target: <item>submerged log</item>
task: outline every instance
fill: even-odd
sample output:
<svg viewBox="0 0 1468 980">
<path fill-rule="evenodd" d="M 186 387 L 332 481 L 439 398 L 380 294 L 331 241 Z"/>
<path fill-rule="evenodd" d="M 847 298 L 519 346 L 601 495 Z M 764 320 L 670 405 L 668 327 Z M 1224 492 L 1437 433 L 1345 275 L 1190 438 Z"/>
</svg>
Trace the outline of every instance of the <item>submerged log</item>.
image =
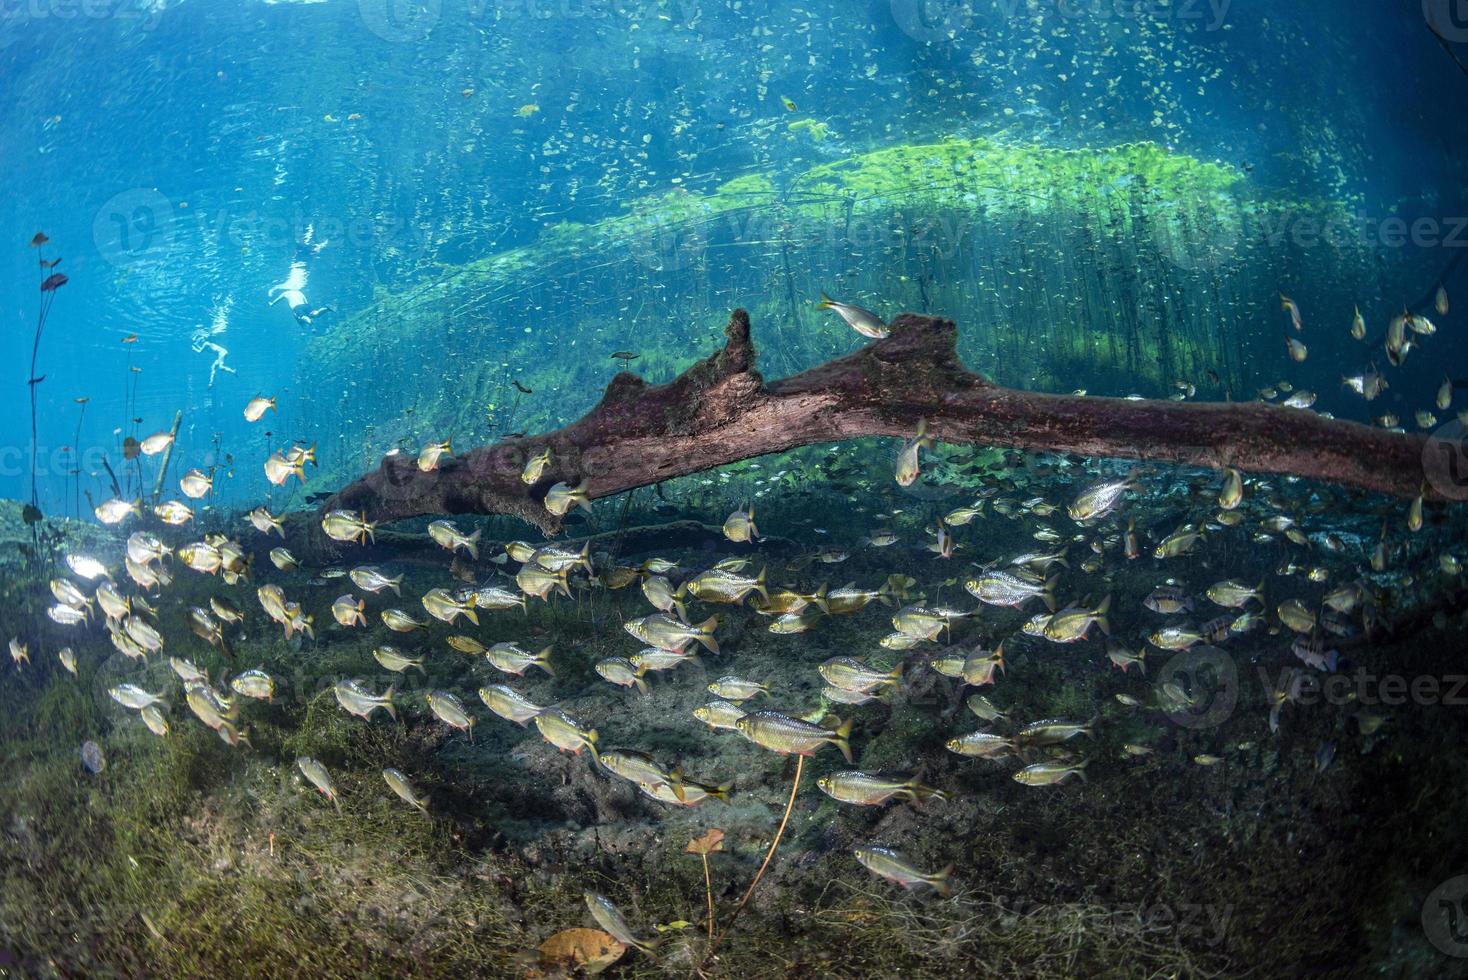
<svg viewBox="0 0 1468 980">
<path fill-rule="evenodd" d="M 426 514 L 501 514 L 517 516 L 553 535 L 562 531 L 562 519 L 546 511 L 543 500 L 552 484 L 585 480 L 591 498 L 603 497 L 742 460 L 810 444 L 874 436 L 912 437 L 921 418 L 932 436 L 943 442 L 1146 460 L 1311 478 L 1402 497 L 1423 493 L 1425 437 L 1324 418 L 1312 412 L 1261 403 L 1199 403 L 1053 395 L 1005 388 L 967 369 L 957 357 L 955 323 L 939 318 L 902 313 L 891 324 L 889 337 L 789 378 L 767 383 L 756 370 L 748 314 L 736 309 L 728 322 L 725 347 L 664 385 L 651 385 L 627 371 L 614 376 L 599 404 L 578 421 L 558 430 L 474 449 L 422 473 L 410 455 L 393 454 L 328 500 L 322 507 L 365 511 L 368 519 L 383 523 Z M 534 486 L 521 481 L 524 465 L 548 446 L 552 462 Z"/>
</svg>

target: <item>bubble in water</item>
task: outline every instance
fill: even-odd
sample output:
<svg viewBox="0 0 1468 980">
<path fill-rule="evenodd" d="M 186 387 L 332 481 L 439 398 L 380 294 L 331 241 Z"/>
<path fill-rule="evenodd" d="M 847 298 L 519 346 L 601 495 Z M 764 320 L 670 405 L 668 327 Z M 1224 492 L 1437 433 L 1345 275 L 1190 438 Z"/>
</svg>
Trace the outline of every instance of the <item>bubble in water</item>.
<svg viewBox="0 0 1468 980">
<path fill-rule="evenodd" d="M 89 740 L 81 744 L 80 755 L 83 766 L 90 772 L 94 774 L 99 774 L 106 768 L 106 762 L 100 747 L 96 742 Z"/>
</svg>

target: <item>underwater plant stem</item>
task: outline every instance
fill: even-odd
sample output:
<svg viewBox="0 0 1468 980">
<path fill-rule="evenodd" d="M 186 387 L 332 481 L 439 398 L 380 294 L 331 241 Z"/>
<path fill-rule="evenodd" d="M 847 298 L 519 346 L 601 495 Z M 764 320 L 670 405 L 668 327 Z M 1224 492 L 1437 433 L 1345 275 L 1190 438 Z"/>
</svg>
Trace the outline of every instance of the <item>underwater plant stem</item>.
<svg viewBox="0 0 1468 980">
<path fill-rule="evenodd" d="M 711 877 L 707 853 L 701 854 L 706 884 L 706 893 L 708 913 L 707 924 L 707 929 L 710 942 L 714 940 L 714 910 L 711 883 Z"/>
<path fill-rule="evenodd" d="M 889 324 L 890 336 L 791 377 L 768 382 L 757 372 L 747 313 L 736 309 L 726 331 L 726 345 L 667 384 L 653 385 L 626 371 L 615 376 L 595 409 L 565 428 L 472 449 L 424 474 L 411 454 L 395 454 L 320 505 L 322 509 L 360 510 L 379 524 L 427 514 L 503 514 L 521 518 L 551 536 L 562 532 L 565 520 L 544 508 L 544 495 L 555 482 L 584 483 L 592 500 L 798 446 L 876 436 L 911 438 L 919 419 L 926 419 L 928 434 L 946 443 L 1143 460 L 1303 477 L 1409 498 L 1444 499 L 1424 471 L 1427 435 L 1401 433 L 1264 403 L 1216 403 L 1058 395 L 1003 387 L 968 369 L 957 357 L 955 324 L 941 318 L 902 313 Z M 527 459 L 549 448 L 553 461 L 533 487 L 519 480 Z"/>
<path fill-rule="evenodd" d="M 87 404 L 84 400 L 80 406 L 72 447 L 72 458 L 71 463 L 75 478 L 74 500 L 77 516 L 81 517 L 80 502 L 80 437 Z"/>
<path fill-rule="evenodd" d="M 116 474 L 104 453 L 101 458 L 102 466 L 107 473 L 110 481 L 114 496 L 119 497 L 123 497 L 123 491 Z"/>
<path fill-rule="evenodd" d="M 167 446 L 163 455 L 153 491 L 153 501 L 156 505 L 160 498 L 181 422 L 182 414 L 181 410 L 176 412 L 171 429 L 172 439 Z"/>
<path fill-rule="evenodd" d="M 43 379 L 36 374 L 41 339 L 51 304 L 54 300 L 55 291 L 46 292 L 43 284 L 42 293 L 34 336 L 30 369 L 27 381 L 29 392 L 31 414 L 30 477 L 31 503 L 34 508 L 39 508 L 36 459 L 38 435 L 37 387 Z M 43 274 L 48 267 L 41 258 Z"/>
<path fill-rule="evenodd" d="M 732 929 L 739 915 L 749 900 L 776 852 L 791 815 L 803 772 L 803 755 L 796 755 L 796 768 L 789 799 L 779 826 L 764 860 L 723 930 L 709 948 L 704 958 L 712 956 L 724 938 Z"/>
</svg>

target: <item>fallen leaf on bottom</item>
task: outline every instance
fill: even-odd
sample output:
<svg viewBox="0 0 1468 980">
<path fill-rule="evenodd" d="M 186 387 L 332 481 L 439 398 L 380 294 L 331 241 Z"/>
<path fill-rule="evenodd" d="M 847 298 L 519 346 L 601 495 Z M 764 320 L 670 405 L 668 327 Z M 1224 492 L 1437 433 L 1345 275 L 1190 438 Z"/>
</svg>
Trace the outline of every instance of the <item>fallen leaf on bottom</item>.
<svg viewBox="0 0 1468 980">
<path fill-rule="evenodd" d="M 586 928 L 570 928 L 554 934 L 539 946 L 543 967 L 579 967 L 589 974 L 598 974 L 621 958 L 628 947 L 604 931 Z"/>
</svg>

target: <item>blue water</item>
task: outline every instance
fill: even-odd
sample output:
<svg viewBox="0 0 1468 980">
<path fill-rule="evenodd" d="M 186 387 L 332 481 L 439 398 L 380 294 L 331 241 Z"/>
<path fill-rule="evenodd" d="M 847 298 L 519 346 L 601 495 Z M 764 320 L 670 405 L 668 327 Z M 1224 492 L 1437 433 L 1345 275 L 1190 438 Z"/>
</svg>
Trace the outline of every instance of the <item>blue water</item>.
<svg viewBox="0 0 1468 980">
<path fill-rule="evenodd" d="M 965 363 L 1014 388 L 1207 401 L 1315 393 L 1314 410 L 1412 432 L 1454 426 L 1468 386 L 1468 0 L 0 0 L 0 642 L 0 974 L 52 975 L 360 974 L 519 974 L 553 930 L 590 925 L 582 889 L 604 890 L 643 936 L 667 927 L 668 960 L 630 955 L 615 975 L 690 971 L 703 960 L 704 901 L 729 930 L 763 859 L 772 870 L 710 975 L 960 975 L 1023 970 L 1029 975 L 1464 975 L 1463 719 L 1462 680 L 1466 599 L 1460 484 L 1401 501 L 1254 470 L 1239 510 L 1219 513 L 1221 474 L 1142 464 L 1121 510 L 1085 524 L 1066 517 L 1084 489 L 1127 472 L 1113 461 L 924 447 L 921 479 L 900 489 L 877 440 L 797 451 L 599 500 L 570 532 L 594 532 L 564 597 L 398 634 L 383 613 L 531 586 L 513 520 L 452 515 L 482 548 L 441 549 L 409 523 L 367 546 L 325 544 L 308 509 L 393 450 L 453 438 L 456 455 L 521 429 L 535 434 L 581 416 L 621 366 L 662 382 L 714 350 L 733 307 L 750 309 L 761 372 L 775 379 L 866 343 L 814 303 L 824 290 L 892 317 L 905 309 L 955 319 Z M 793 609 L 851 581 L 879 599 L 801 632 L 695 589 L 689 623 L 717 623 L 720 657 L 655 677 L 646 696 L 604 682 L 643 642 L 644 593 L 628 584 L 664 555 L 679 589 L 721 559 L 740 556 Z M 911 771 L 950 798 L 881 808 L 837 805 L 810 785 L 844 763 L 831 749 L 791 770 L 767 743 L 705 728 L 693 713 L 726 670 L 769 683 L 757 706 L 855 724 L 853 766 Z M 478 698 L 500 682 L 603 733 L 600 749 L 642 749 L 732 797 L 697 809 L 652 802 Z M 106 497 L 151 498 L 164 456 L 127 457 L 180 419 L 161 500 L 189 467 L 214 474 L 194 523 L 167 529 L 150 512 L 105 532 L 51 521 L 19 529 L 14 500 L 88 522 Z M 973 572 L 1039 549 L 1069 556 L 1047 574 L 1060 603 L 1112 621 L 1076 644 L 1030 608 L 997 607 Z M 925 869 L 957 864 L 955 900 L 924 901 L 866 873 L 854 847 L 909 845 Z M 1055 787 L 1011 779 L 1044 717 L 1094 723 L 1053 757 L 1091 768 Z M 833 700 L 816 665 L 853 654 L 905 672 L 879 704 Z M 281 685 L 217 725 L 177 656 L 221 686 L 255 669 Z M 553 651 L 557 674 L 512 675 L 448 635 Z M 339 715 L 327 691 L 348 678 L 399 697 L 392 721 Z M 1381 335 L 1404 306 L 1438 323 L 1402 367 L 1389 367 Z M 979 725 L 1014 738 L 1021 760 L 978 760 L 944 748 Z M 1008 647 L 1004 672 L 971 689 L 937 664 Z M 318 466 L 273 487 L 260 464 L 288 445 L 317 445 Z M 948 606 L 940 637 L 887 633 L 897 606 Z M 225 577 L 183 567 L 212 531 L 240 540 Z M 681 211 L 741 177 L 751 202 L 704 222 Z M 1306 680 L 1372 693 L 1410 679 L 1411 700 L 1300 694 Z M 715 825 L 728 836 L 710 877 L 684 846 Z M 77 558 L 111 566 L 128 615 L 90 609 L 109 594 Z M 748 505 L 768 539 L 726 543 L 716 528 Z M 427 820 L 389 793 L 385 765 L 434 801 Z M 1368 404 L 1340 383 L 1375 364 L 1391 387 Z M 1202 909 L 1234 924 L 1216 937 L 1166 925 Z M 132 552 L 157 548 L 175 581 L 153 589 Z M 1265 591 L 1236 609 L 1207 598 L 1227 578 Z M 480 717 L 471 733 L 432 707 L 447 691 Z M 239 519 L 258 505 L 290 518 L 279 538 Z M 1137 908 L 1165 914 L 1159 935 L 1116 924 Z M 1161 630 L 1200 623 L 1195 660 Z M 370 559 L 395 587 L 370 593 L 355 573 Z M 1014 161 L 970 188 L 968 162 Z M 887 150 L 913 171 L 908 185 L 874 163 Z M 131 707 L 156 689 L 171 701 L 142 720 Z M 942 141 L 974 148 L 943 175 Z M 303 756 L 340 781 L 343 800 L 320 785 Z M 382 643 L 425 663 L 396 672 Z M 243 417 L 253 396 L 276 399 L 257 423 Z M 1304 331 L 1293 333 L 1281 294 L 1299 305 Z M 1175 167 L 1208 193 L 1176 192 Z M 1204 694 L 1227 706 L 1199 722 Z"/>
<path fill-rule="evenodd" d="M 312 329 L 321 330 L 369 304 L 376 292 L 431 288 L 444 268 L 533 241 L 548 223 L 613 216 L 631 198 L 676 187 L 709 188 L 745 172 L 781 173 L 891 145 L 998 133 L 1058 146 L 1110 145 L 1142 138 L 1245 168 L 1260 187 L 1351 203 L 1372 236 L 1387 216 L 1430 217 L 1450 233 L 1464 207 L 1462 168 L 1468 82 L 1432 37 L 1417 0 L 1372 4 L 1226 2 L 1125 3 L 1120 0 L 882 0 L 800 3 L 598 0 L 215 2 L 211 0 L 7 0 L 0 8 L 0 161 L 7 189 L 0 202 L 6 296 L 0 350 L 7 390 L 23 398 L 38 299 L 31 234 L 44 229 L 71 282 L 60 293 L 41 342 L 37 471 L 43 510 L 73 512 L 76 489 L 107 496 L 102 454 L 118 466 L 123 436 L 148 436 L 184 412 L 175 465 L 220 466 L 218 500 L 249 503 L 268 490 L 257 460 L 278 444 L 358 431 L 375 420 L 331 407 L 344 382 L 304 356 L 305 327 L 268 297 L 313 231 L 307 299 L 336 308 Z M 1301 293 L 1330 293 L 1334 306 L 1326 343 L 1348 346 L 1339 307 L 1363 292 L 1383 305 L 1419 299 L 1452 254 L 1448 247 L 1378 246 L 1384 262 L 1414 273 L 1389 282 L 1280 282 Z M 434 363 L 455 371 L 456 358 L 490 357 L 516 324 L 490 323 L 465 343 L 354 380 L 393 388 Z M 0 496 L 28 496 L 28 412 L 0 415 Z M 834 134 L 817 145 L 773 138 L 787 120 L 784 96 Z M 1319 355 L 1299 381 L 1331 393 L 1341 366 Z M 276 394 L 280 411 L 249 427 L 240 409 L 255 393 Z M 706 299 L 711 316 L 759 297 L 715 288 Z M 558 323 L 554 355 L 572 360 L 575 325 Z M 1259 332 L 1279 329 L 1261 290 Z M 1433 1 L 1456 39 L 1452 5 Z M 884 283 L 869 280 L 858 291 L 880 297 Z M 649 273 L 647 295 L 664 287 Z"/>
</svg>

